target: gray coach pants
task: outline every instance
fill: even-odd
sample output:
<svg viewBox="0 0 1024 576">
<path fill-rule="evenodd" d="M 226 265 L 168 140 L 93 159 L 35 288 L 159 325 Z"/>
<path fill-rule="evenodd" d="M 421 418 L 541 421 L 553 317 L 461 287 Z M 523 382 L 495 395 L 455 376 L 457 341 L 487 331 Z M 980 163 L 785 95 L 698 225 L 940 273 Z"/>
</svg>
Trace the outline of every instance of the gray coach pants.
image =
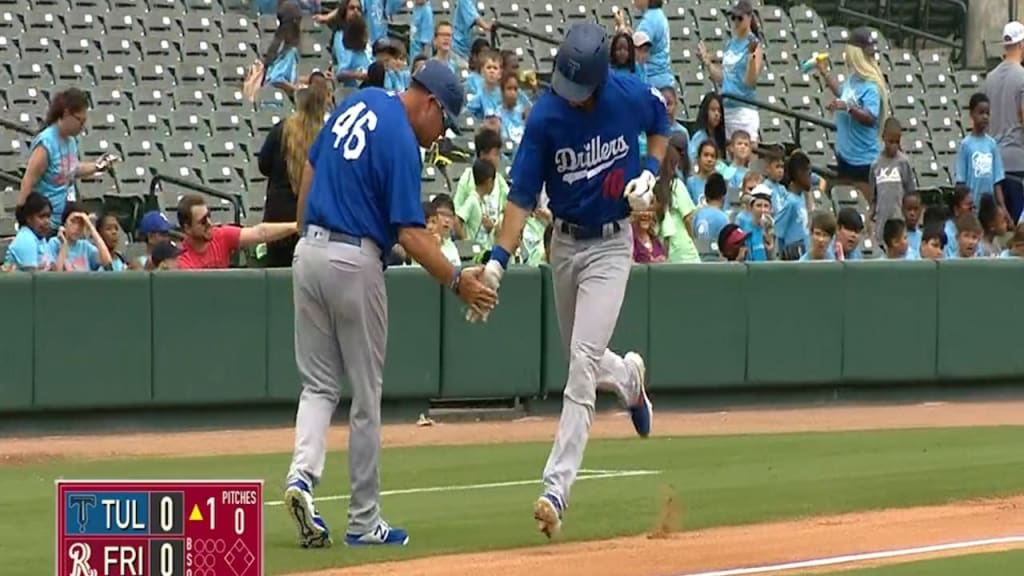
<svg viewBox="0 0 1024 576">
<path fill-rule="evenodd" d="M 632 230 L 627 220 L 620 221 L 621 231 L 605 238 L 579 240 L 560 232 L 557 219 L 552 239 L 551 260 L 556 309 L 563 343 L 569 363 L 567 382 L 563 394 L 563 402 L 558 431 L 544 471 L 545 492 L 557 496 L 567 508 L 570 489 L 582 463 L 594 410 L 597 389 L 615 392 L 625 405 L 631 403 L 638 396 L 640 383 L 637 370 L 607 348 L 616 324 L 627 285 L 632 264 Z"/>
<path fill-rule="evenodd" d="M 313 486 L 319 483 L 325 464 L 327 432 L 342 390 L 342 378 L 346 376 L 352 388 L 352 400 L 349 418 L 349 470 L 351 482 L 351 498 L 349 506 L 348 533 L 362 534 L 375 528 L 381 518 L 379 512 L 381 428 L 380 405 L 387 336 L 387 301 L 380 249 L 370 239 L 363 239 L 360 246 L 331 239 L 331 233 L 321 227 L 309 226 L 307 233 L 297 244 L 293 266 L 293 281 L 295 316 L 295 352 L 302 388 L 296 419 L 296 442 L 288 480 L 303 479 Z"/>
</svg>

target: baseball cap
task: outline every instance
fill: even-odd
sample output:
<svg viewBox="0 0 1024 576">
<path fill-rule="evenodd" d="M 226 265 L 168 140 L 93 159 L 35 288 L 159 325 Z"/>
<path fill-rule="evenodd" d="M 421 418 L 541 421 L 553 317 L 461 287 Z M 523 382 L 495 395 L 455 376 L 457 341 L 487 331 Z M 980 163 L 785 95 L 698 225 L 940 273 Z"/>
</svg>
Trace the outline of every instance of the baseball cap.
<svg viewBox="0 0 1024 576">
<path fill-rule="evenodd" d="M 851 32 L 848 39 L 848 44 L 862 49 L 867 56 L 874 56 L 876 49 L 877 41 L 872 30 L 866 27 L 860 27 Z"/>
<path fill-rule="evenodd" d="M 169 232 L 171 228 L 169 221 L 163 213 L 159 211 L 151 211 L 144 214 L 139 224 L 138 229 L 139 234 L 147 235 L 155 233 L 160 233 L 165 234 Z"/>
<path fill-rule="evenodd" d="M 465 102 L 465 93 L 454 72 L 444 63 L 438 60 L 432 59 L 424 63 L 424 64 L 411 80 L 418 84 L 438 100 L 444 112 L 444 122 L 446 128 L 458 132 L 456 120 L 461 113 Z"/>
<path fill-rule="evenodd" d="M 158 266 L 165 261 L 179 256 L 181 251 L 175 244 L 169 241 L 162 241 L 153 248 L 150 258 L 154 266 Z"/>
<path fill-rule="evenodd" d="M 1005 24 L 1003 31 L 1003 45 L 1012 45 L 1024 42 L 1024 24 L 1017 21 L 1013 21 Z"/>
<path fill-rule="evenodd" d="M 733 6 L 728 9 L 728 14 L 744 16 L 753 14 L 754 10 L 752 2 L 749 0 L 737 0 Z"/>
<path fill-rule="evenodd" d="M 750 236 L 750 232 L 745 232 L 736 224 L 731 223 L 725 225 L 720 232 L 718 238 L 718 243 L 719 251 L 724 254 L 727 251 L 738 249 L 746 240 Z"/>
<path fill-rule="evenodd" d="M 303 12 L 299 3 L 294 0 L 287 0 L 279 5 L 277 12 L 277 17 L 280 23 L 284 23 L 297 20 L 301 20 L 303 16 Z"/>
<path fill-rule="evenodd" d="M 635 47 L 639 47 L 651 44 L 651 40 L 649 36 L 646 32 L 642 31 L 638 31 L 633 34 L 632 38 Z"/>
<path fill-rule="evenodd" d="M 609 68 L 609 52 L 604 28 L 596 23 L 580 22 L 572 26 L 567 33 L 556 54 L 554 70 L 551 79 L 551 86 L 555 93 L 571 102 L 581 102 L 587 100 L 607 79 Z"/>
<path fill-rule="evenodd" d="M 756 199 L 762 199 L 766 200 L 770 202 L 772 197 L 772 191 L 767 185 L 763 184 L 759 184 L 752 190 L 750 194 L 751 200 Z"/>
</svg>

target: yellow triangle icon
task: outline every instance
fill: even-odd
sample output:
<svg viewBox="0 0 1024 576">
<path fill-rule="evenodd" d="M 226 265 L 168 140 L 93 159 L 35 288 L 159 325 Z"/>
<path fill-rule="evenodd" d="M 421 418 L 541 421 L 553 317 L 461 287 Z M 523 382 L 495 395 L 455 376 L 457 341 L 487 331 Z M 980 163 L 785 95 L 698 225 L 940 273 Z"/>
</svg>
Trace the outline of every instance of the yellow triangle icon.
<svg viewBox="0 0 1024 576">
<path fill-rule="evenodd" d="M 198 504 L 195 504 L 189 518 L 190 521 L 203 521 L 203 517 L 199 508 Z"/>
</svg>

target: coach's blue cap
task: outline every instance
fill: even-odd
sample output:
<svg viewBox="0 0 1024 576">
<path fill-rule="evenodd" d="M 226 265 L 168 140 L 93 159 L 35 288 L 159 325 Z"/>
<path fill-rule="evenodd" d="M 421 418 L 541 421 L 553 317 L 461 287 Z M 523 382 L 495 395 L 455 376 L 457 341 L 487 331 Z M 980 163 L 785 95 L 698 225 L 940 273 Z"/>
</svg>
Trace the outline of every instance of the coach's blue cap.
<svg viewBox="0 0 1024 576">
<path fill-rule="evenodd" d="M 454 72 L 444 63 L 438 60 L 431 59 L 426 62 L 416 74 L 412 76 L 412 80 L 423 87 L 441 104 L 445 116 L 444 120 L 446 128 L 455 130 L 456 124 L 456 119 L 460 114 L 463 108 L 465 100 L 465 93 Z"/>
<path fill-rule="evenodd" d="M 581 102 L 587 100 L 607 79 L 609 68 L 609 51 L 604 28 L 596 23 L 578 23 L 571 27 L 557 52 L 551 86 L 556 94 L 572 102 Z"/>
</svg>

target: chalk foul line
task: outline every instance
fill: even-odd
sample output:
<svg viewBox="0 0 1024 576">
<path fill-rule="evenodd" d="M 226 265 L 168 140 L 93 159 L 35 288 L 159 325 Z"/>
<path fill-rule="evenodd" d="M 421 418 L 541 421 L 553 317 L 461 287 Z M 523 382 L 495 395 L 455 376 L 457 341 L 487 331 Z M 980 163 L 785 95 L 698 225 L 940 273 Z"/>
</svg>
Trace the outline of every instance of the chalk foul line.
<svg viewBox="0 0 1024 576">
<path fill-rule="evenodd" d="M 379 495 L 384 496 L 431 493 L 454 492 L 491 489 L 520 486 L 536 485 L 542 482 L 536 479 L 529 480 L 523 480 L 463 485 L 437 486 L 382 491 Z M 657 475 L 662 471 L 652 470 L 600 470 L 580 469 L 577 481 L 601 479 L 624 478 Z M 351 498 L 349 494 L 340 495 L 318 496 L 314 498 L 316 502 L 347 500 Z M 264 506 L 282 506 L 284 501 L 267 501 Z"/>
<path fill-rule="evenodd" d="M 686 574 L 679 576 L 742 576 L 787 571 L 792 570 L 817 568 L 845 564 L 918 555 L 971 548 L 985 547 L 1006 544 L 1013 544 L 1024 543 L 1024 536 L 1008 537 L 967 541 L 869 553 L 854 554 L 771 565 Z"/>
</svg>

